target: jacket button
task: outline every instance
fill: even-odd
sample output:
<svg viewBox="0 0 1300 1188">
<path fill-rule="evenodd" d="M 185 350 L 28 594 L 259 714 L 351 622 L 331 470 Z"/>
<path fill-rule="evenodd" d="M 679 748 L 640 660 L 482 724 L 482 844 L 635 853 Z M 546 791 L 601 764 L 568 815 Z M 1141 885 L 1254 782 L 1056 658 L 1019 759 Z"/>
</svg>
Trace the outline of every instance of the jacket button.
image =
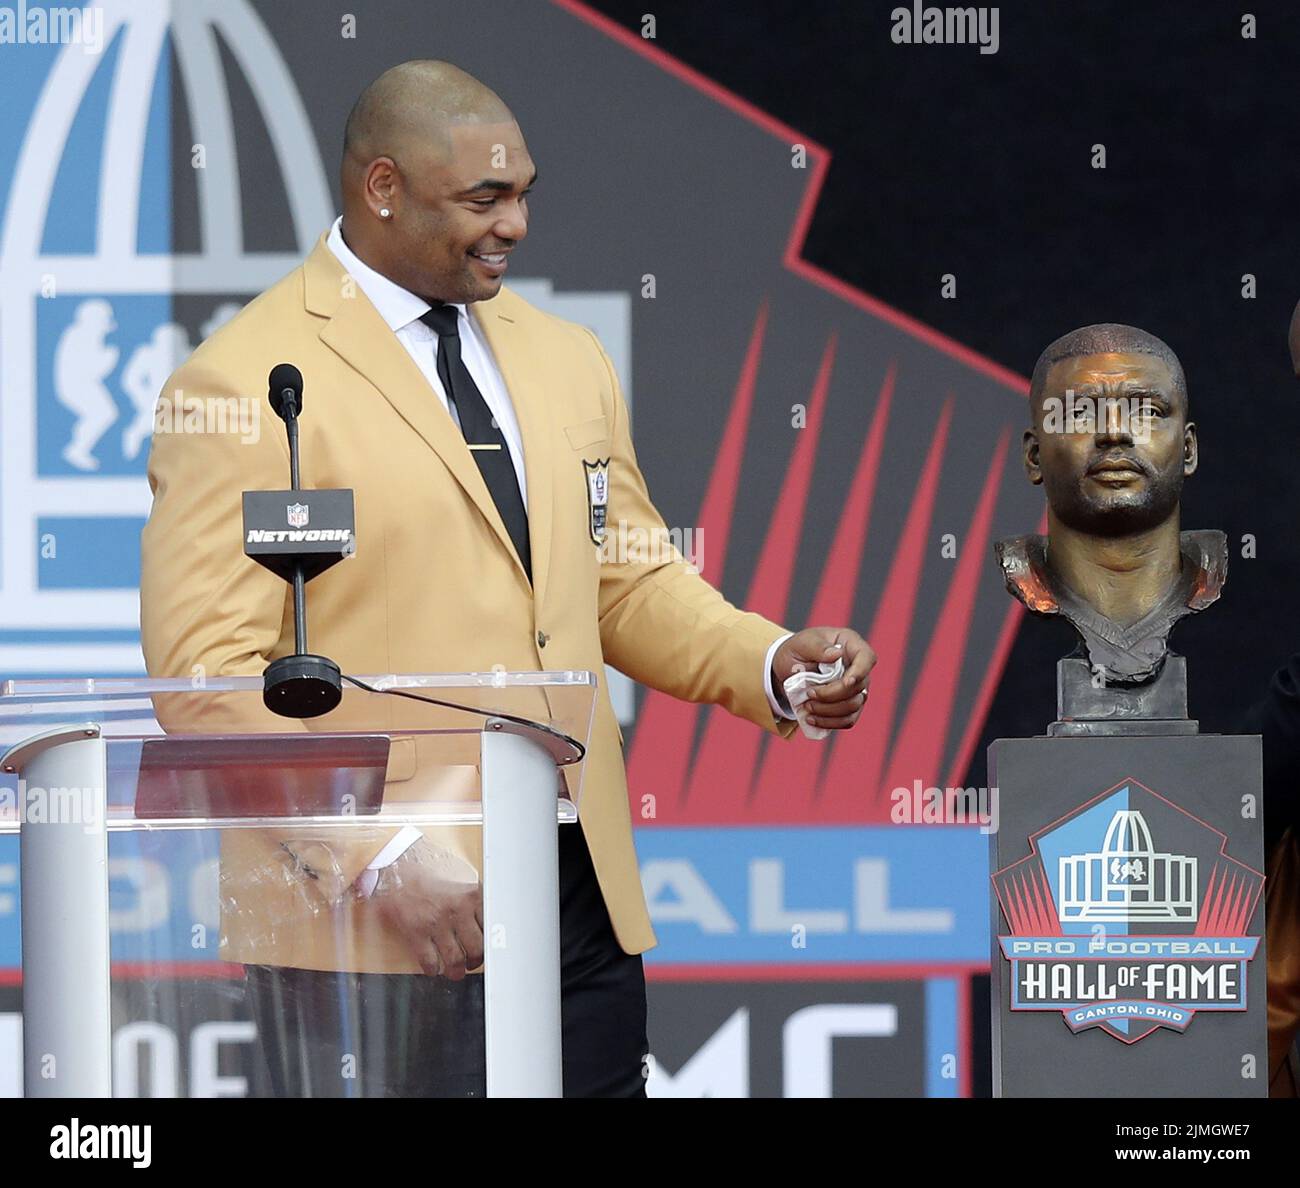
<svg viewBox="0 0 1300 1188">
<path fill-rule="evenodd" d="M 544 648 L 548 642 L 549 636 L 545 633 L 539 630 L 537 634 L 537 644 L 539 648 Z"/>
</svg>

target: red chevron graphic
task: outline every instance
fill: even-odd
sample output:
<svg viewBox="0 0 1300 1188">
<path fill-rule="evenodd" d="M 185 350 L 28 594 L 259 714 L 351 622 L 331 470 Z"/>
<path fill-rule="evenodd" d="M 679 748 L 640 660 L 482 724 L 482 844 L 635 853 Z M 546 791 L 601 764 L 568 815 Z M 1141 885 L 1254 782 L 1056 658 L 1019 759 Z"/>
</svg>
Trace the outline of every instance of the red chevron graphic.
<svg viewBox="0 0 1300 1188">
<path fill-rule="evenodd" d="M 1032 854 L 994 877 L 995 890 L 1004 914 L 1014 935 L 1054 936 L 1062 934 L 1052 893 L 1040 864 Z"/>
<path fill-rule="evenodd" d="M 777 502 L 778 512 L 771 524 L 744 606 L 777 622 L 783 621 L 794 575 L 794 561 L 803 524 L 835 351 L 834 335 L 826 345 L 809 401 L 806 428 L 801 432 Z M 735 789 L 749 789 L 762 737 L 749 723 L 725 713 L 711 714 L 685 801 L 685 815 L 692 819 L 719 819 L 734 802 Z"/>
<path fill-rule="evenodd" d="M 953 403 L 949 397 L 930 447 L 879 606 L 866 637 L 888 643 L 876 646 L 881 658 L 871 676 L 870 699 L 871 710 L 852 731 L 834 738 L 826 779 L 817 807 L 817 818 L 836 820 L 887 819 L 884 809 L 889 791 L 879 788 L 895 711 L 900 696 L 901 666 L 911 629 L 922 565 L 922 553 L 928 538 L 941 462 L 947 441 Z"/>
<path fill-rule="evenodd" d="M 932 522 L 939 477 L 947 451 L 954 401 L 949 395 L 935 427 L 868 636 L 881 654 L 872 681 L 868 711 L 855 729 L 817 744 L 800 739 L 773 745 L 750 724 L 723 712 L 709 712 L 698 749 L 693 747 L 701 708 L 650 690 L 643 705 L 627 764 L 634 787 L 656 790 L 659 823 L 685 824 L 815 822 L 844 823 L 888 820 L 890 789 L 920 780 L 939 785 L 960 675 L 967 654 L 970 621 L 982 566 L 989 564 L 991 523 L 1010 444 L 1010 431 L 1003 429 L 986 471 L 921 668 L 910 688 L 903 688 L 903 663 L 913 625 L 925 551 L 933 540 Z M 744 606 L 779 622 L 785 618 L 835 360 L 836 337 L 829 335 L 807 399 L 808 417 L 789 463 Z M 820 574 L 810 622 L 848 622 L 867 541 L 897 379 L 897 364 L 890 362 L 884 374 L 833 545 Z M 767 302 L 758 309 L 699 518 L 706 539 L 722 544 L 708 550 L 703 574 L 716 582 L 723 569 L 725 544 L 738 494 L 741 466 L 769 314 Z M 961 754 L 953 767 L 960 773 L 969 757 Z"/>
<path fill-rule="evenodd" d="M 1245 934 L 1259 893 L 1262 887 L 1262 880 L 1255 872 L 1231 860 L 1216 862 L 1207 883 L 1198 913 L 1195 935 L 1209 935 L 1226 936 Z"/>
<path fill-rule="evenodd" d="M 913 429 L 895 429 L 894 454 L 925 452 L 898 538 L 880 508 L 880 480 L 897 411 L 896 389 L 903 377 L 924 388 L 926 377 L 903 371 L 901 358 L 885 356 L 862 382 L 877 394 L 847 490 L 835 510 L 838 527 L 818 576 L 808 624 L 850 624 L 869 542 L 878 537 L 891 551 L 866 635 L 879 654 L 867 711 L 855 729 L 816 743 L 800 738 L 781 743 L 723 712 L 680 702 L 652 690 L 644 697 L 627 757 L 632 796 L 654 791 L 657 817 L 643 824 L 830 823 L 887 821 L 890 789 L 921 779 L 929 786 L 952 786 L 964 776 L 1022 612 L 1010 598 L 995 639 L 971 640 L 972 620 L 981 584 L 991 565 L 990 539 L 1011 445 L 1010 429 L 1002 428 L 989 457 L 953 461 L 959 392 L 947 391 L 925 443 Z M 786 144 L 803 144 L 811 168 L 780 260 L 785 271 L 1021 397 L 1029 387 L 1024 378 L 802 259 L 802 249 L 832 157 L 826 149 L 577 0 L 551 0 L 559 7 Z M 788 620 L 799 545 L 810 515 L 824 516 L 826 509 L 812 501 L 829 393 L 841 347 L 835 327 L 826 327 L 819 362 L 807 379 L 807 423 L 798 436 L 742 606 L 779 622 Z M 734 387 L 718 452 L 696 519 L 707 547 L 703 575 L 719 586 L 740 485 L 769 320 L 771 295 L 758 307 Z M 945 580 L 938 617 L 918 622 L 918 605 L 933 600 L 935 534 L 948 523 L 936 520 L 942 473 L 955 465 L 972 475 L 972 511 L 953 524 L 966 530 Z"/>
<path fill-rule="evenodd" d="M 841 528 L 821 574 L 809 620 L 816 623 L 845 623 L 851 619 L 852 595 L 857 586 L 876 488 L 885 436 L 895 386 L 896 366 L 889 364 L 854 477 L 851 482 L 841 522 Z M 793 813 L 800 819 L 812 819 L 814 800 L 827 751 L 824 747 L 781 745 L 768 747 L 756 790 L 749 804 L 746 820 L 758 823 L 787 821 Z"/>
<path fill-rule="evenodd" d="M 981 569 L 989 557 L 992 517 L 1001 473 L 1010 443 L 1010 432 L 1003 430 L 965 537 L 958 565 L 929 644 L 921 675 L 893 750 L 883 788 L 903 786 L 922 772 L 939 773 L 942 756 L 942 741 L 948 734 L 960 672 L 967 653 L 971 615 Z M 948 774 L 948 784 L 961 777 L 961 770 Z"/>
</svg>

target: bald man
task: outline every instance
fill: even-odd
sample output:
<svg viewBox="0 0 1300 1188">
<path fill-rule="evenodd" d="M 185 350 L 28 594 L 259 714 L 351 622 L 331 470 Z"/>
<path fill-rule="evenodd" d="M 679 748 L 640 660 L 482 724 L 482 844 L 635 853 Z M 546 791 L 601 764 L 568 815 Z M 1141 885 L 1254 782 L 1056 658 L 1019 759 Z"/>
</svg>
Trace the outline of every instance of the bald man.
<svg viewBox="0 0 1300 1188">
<path fill-rule="evenodd" d="M 269 369 L 287 360 L 304 373 L 303 486 L 353 488 L 357 507 L 357 552 L 310 584 L 312 646 L 349 673 L 619 669 L 642 683 L 690 701 L 714 703 L 783 738 L 796 728 L 781 683 L 799 669 L 842 658 L 844 675 L 815 691 L 810 725 L 850 729 L 862 713 L 874 653 L 854 630 L 822 627 L 793 632 L 731 605 L 670 548 L 646 555 L 602 550 L 607 531 L 658 542 L 669 537 L 637 467 L 624 400 L 608 357 L 591 331 L 538 311 L 503 285 L 512 252 L 524 241 L 537 171 L 515 118 L 497 95 L 454 65 L 420 61 L 391 68 L 362 93 L 347 122 L 341 176 L 343 213 L 303 265 L 225 325 L 167 382 L 168 393 L 264 396 Z M 302 837 L 228 830 L 222 857 L 224 955 L 244 965 L 274 1094 L 467 1096 L 483 1092 L 480 841 L 466 828 Z M 142 641 L 152 676 L 257 674 L 294 647 L 291 602 L 284 583 L 242 556 L 239 491 L 283 488 L 288 458 L 282 434 L 266 431 L 254 442 L 217 432 L 155 436 L 149 471 L 155 502 L 142 539 Z M 559 830 L 564 1094 L 642 1096 L 647 1047 L 642 953 L 655 943 L 638 876 L 618 724 L 602 681 L 588 747 L 578 826 Z M 384 798 L 390 803 L 449 774 L 428 771 L 418 752 L 390 759 Z"/>
</svg>

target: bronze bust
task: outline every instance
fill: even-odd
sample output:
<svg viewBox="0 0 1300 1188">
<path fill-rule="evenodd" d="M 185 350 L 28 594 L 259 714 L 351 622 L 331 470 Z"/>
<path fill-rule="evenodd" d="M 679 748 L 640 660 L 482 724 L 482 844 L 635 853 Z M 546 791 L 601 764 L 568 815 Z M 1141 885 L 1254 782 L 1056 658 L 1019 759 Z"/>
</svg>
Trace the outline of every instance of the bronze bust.
<svg viewBox="0 0 1300 1188">
<path fill-rule="evenodd" d="M 1043 486 L 1048 500 L 1047 536 L 1027 535 L 996 542 L 996 550 L 1009 590 L 1035 614 L 1064 616 L 1078 631 L 1091 669 L 1106 685 L 1135 686 L 1157 678 L 1165 662 L 1171 628 L 1183 616 L 1203 609 L 1218 599 L 1227 567 L 1226 537 L 1219 531 L 1180 531 L 1179 501 L 1184 480 L 1195 472 L 1198 460 L 1196 426 L 1189 420 L 1186 381 L 1176 354 L 1160 339 L 1132 326 L 1099 323 L 1073 331 L 1047 346 L 1035 364 L 1029 397 L 1031 426 L 1023 436 L 1023 460 L 1030 483 Z"/>
</svg>

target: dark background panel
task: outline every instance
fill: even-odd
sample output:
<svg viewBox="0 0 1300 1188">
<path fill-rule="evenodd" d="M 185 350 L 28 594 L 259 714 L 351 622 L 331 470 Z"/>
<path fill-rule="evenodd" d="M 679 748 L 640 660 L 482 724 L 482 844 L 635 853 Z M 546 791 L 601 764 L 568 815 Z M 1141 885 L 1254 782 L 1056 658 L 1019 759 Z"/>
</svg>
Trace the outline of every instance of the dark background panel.
<svg viewBox="0 0 1300 1188">
<path fill-rule="evenodd" d="M 1206 730 L 1230 730 L 1243 703 L 1257 695 L 1300 636 L 1292 622 L 1300 555 L 1293 524 L 1300 488 L 1294 461 L 1300 425 L 1286 345 L 1286 325 L 1300 291 L 1300 162 L 1290 150 L 1300 31 L 1293 4 L 1244 5 L 1257 19 L 1257 38 L 1242 39 L 1239 6 L 1120 2 L 1000 4 L 998 53 L 983 55 L 973 46 L 896 45 L 890 39 L 892 3 L 819 4 L 774 0 L 742 9 L 667 0 L 653 5 L 657 45 L 829 149 L 834 159 L 805 244 L 805 258 L 1024 375 L 1047 342 L 1075 326 L 1105 320 L 1133 322 L 1165 338 L 1183 360 L 1202 443 L 1202 465 L 1185 491 L 1184 526 L 1223 528 L 1230 538 L 1232 561 L 1224 601 L 1179 627 L 1175 647 L 1189 656 L 1191 711 Z M 1054 659 L 1070 649 L 1069 630 L 1035 620 L 1018 635 L 966 782 L 984 783 L 984 747 L 991 738 L 1039 733 L 1054 714 Z M 590 6 L 637 33 L 647 6 L 627 0 L 597 0 Z M 957 276 L 957 299 L 940 297 L 940 277 Z M 1090 168 L 1092 145 L 1106 145 L 1107 169 Z M 1240 296 L 1245 272 L 1257 277 L 1257 298 Z M 1257 558 L 1241 557 L 1243 535 L 1256 537 Z"/>
</svg>

